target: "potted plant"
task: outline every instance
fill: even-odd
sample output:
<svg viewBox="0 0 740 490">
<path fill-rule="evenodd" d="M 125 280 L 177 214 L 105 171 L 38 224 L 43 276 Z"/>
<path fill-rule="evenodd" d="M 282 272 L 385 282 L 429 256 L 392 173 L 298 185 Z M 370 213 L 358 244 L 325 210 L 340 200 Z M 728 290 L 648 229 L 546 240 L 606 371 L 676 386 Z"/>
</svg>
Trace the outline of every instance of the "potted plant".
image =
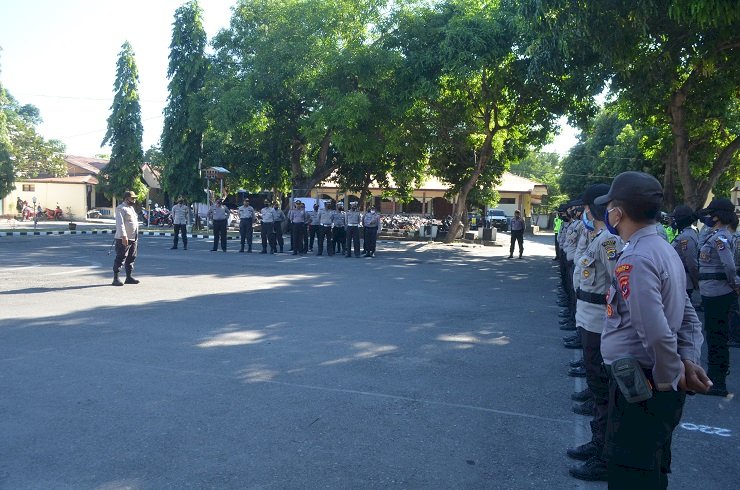
<svg viewBox="0 0 740 490">
<path fill-rule="evenodd" d="M 68 224 L 69 230 L 76 230 L 77 224 L 75 223 L 76 217 L 69 206 L 67 208 L 66 206 L 67 215 L 69 222 Z"/>
</svg>

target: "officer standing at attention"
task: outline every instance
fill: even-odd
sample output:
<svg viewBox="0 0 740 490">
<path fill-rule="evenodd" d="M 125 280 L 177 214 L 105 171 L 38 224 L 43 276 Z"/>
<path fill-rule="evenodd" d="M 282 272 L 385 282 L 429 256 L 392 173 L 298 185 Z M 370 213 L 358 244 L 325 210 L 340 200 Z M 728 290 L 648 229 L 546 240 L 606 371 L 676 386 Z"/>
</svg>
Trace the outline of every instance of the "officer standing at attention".
<svg viewBox="0 0 740 490">
<path fill-rule="evenodd" d="M 525 223 L 521 216 L 520 210 L 516 210 L 510 225 L 511 240 L 510 247 L 510 254 L 509 258 L 513 258 L 515 243 L 518 242 L 519 250 L 519 259 L 521 259 L 523 254 L 523 236 L 525 227 Z"/>
<path fill-rule="evenodd" d="M 334 256 L 334 250 L 332 240 L 332 226 L 334 210 L 332 202 L 326 202 L 324 208 L 318 212 L 318 218 L 320 225 L 318 236 L 319 241 L 318 244 L 318 251 L 317 255 L 321 256 L 323 253 L 324 242 L 326 238 L 327 248 L 327 255 Z"/>
<path fill-rule="evenodd" d="M 332 223 L 333 225 L 333 242 L 332 246 L 337 253 L 344 254 L 346 236 L 345 231 L 345 224 L 346 220 L 345 213 L 343 209 L 343 202 L 337 202 L 337 209 L 333 215 Z"/>
<path fill-rule="evenodd" d="M 618 254 L 622 247 L 621 239 L 607 231 L 603 222 L 605 208 L 594 205 L 595 198 L 608 194 L 610 186 L 606 184 L 595 184 L 586 189 L 583 197 L 585 206 L 582 217 L 585 229 L 593 234 L 585 250 L 576 255 L 576 274 L 580 276 L 576 291 L 577 300 L 576 321 L 583 346 L 583 366 L 590 395 L 590 412 L 593 416 L 591 423 L 592 438 L 589 442 L 568 450 L 567 455 L 586 462 L 570 468 L 570 475 L 580 479 L 590 481 L 606 481 L 607 471 L 607 464 L 602 452 L 606 430 L 608 403 L 608 378 L 604 369 L 600 348 L 601 338 L 605 317 L 606 292 L 608 291 L 616 264 Z"/>
<path fill-rule="evenodd" d="M 187 250 L 187 226 L 190 214 L 190 207 L 185 204 L 184 198 L 179 197 L 175 206 L 173 206 L 172 211 L 174 230 L 174 242 L 171 249 L 178 249 L 178 235 L 182 235 L 183 246 L 184 250 Z"/>
<path fill-rule="evenodd" d="M 645 173 L 629 171 L 618 175 L 614 180 L 608 194 L 595 199 L 596 206 L 607 205 L 604 221 L 609 232 L 619 235 L 625 243 L 616 265 L 614 278 L 606 298 L 606 320 L 601 339 L 601 351 L 609 379 L 609 404 L 604 454 L 608 461 L 609 488 L 626 489 L 665 489 L 668 485 L 667 475 L 670 471 L 672 433 L 680 421 L 687 391 L 706 392 L 712 383 L 699 365 L 703 340 L 700 322 L 686 293 L 685 276 L 682 264 L 671 245 L 657 235 L 655 219 L 663 198 L 662 188 L 657 179 Z"/>
<path fill-rule="evenodd" d="M 268 242 L 270 247 L 270 253 L 274 254 L 276 250 L 276 244 L 273 226 L 274 226 L 274 220 L 273 207 L 266 201 L 264 206 L 260 212 L 262 221 L 261 226 L 261 232 L 262 254 L 266 254 Z"/>
<path fill-rule="evenodd" d="M 355 257 L 360 258 L 360 239 L 359 228 L 361 220 L 361 215 L 357 208 L 357 203 L 353 201 L 350 205 L 350 210 L 346 212 L 347 237 L 346 238 L 346 255 L 348 258 L 352 257 L 352 249 L 354 244 L 354 251 Z"/>
<path fill-rule="evenodd" d="M 560 253 L 558 235 L 563 222 L 562 218 L 559 216 L 562 211 L 562 205 L 558 208 L 557 213 L 554 219 L 554 224 L 553 231 L 554 229 L 555 252 L 555 257 L 551 260 L 555 261 L 559 261 L 559 251 Z"/>
<path fill-rule="evenodd" d="M 208 217 L 212 219 L 213 225 L 214 238 L 212 252 L 217 252 L 219 240 L 220 239 L 222 251 L 226 253 L 227 243 L 227 221 L 229 210 L 223 203 L 222 199 L 218 198 L 213 206 L 211 206 L 208 212 Z"/>
<path fill-rule="evenodd" d="M 253 232 L 253 223 L 255 214 L 255 210 L 250 204 L 249 199 L 244 199 L 243 205 L 238 208 L 238 211 L 240 219 L 239 229 L 240 233 L 240 252 L 243 253 L 245 246 L 245 240 L 247 245 L 247 252 L 252 254 Z"/>
<path fill-rule="evenodd" d="M 731 200 L 722 198 L 714 198 L 708 207 L 697 212 L 705 226 L 711 230 L 700 244 L 699 255 L 699 287 L 705 314 L 705 324 L 708 348 L 708 374 L 714 384 L 707 394 L 715 396 L 727 396 L 726 378 L 729 373 L 730 363 L 728 341 L 730 330 L 730 312 L 735 305 L 740 291 L 740 276 L 737 276 L 734 259 L 734 240 L 733 233 L 738 225 L 738 218 Z"/>
<path fill-rule="evenodd" d="M 137 255 L 138 233 L 138 217 L 134 205 L 136 201 L 136 194 L 130 190 L 123 193 L 123 202 L 116 207 L 115 217 L 116 221 L 115 246 L 116 256 L 114 260 L 113 269 L 114 276 L 112 285 L 117 286 L 123 286 L 124 282 L 120 282 L 119 275 L 122 265 L 125 265 L 126 277 L 125 284 L 138 284 L 140 281 L 132 277 L 132 273 Z"/>
<path fill-rule="evenodd" d="M 364 246 L 365 252 L 363 257 L 373 257 L 376 250 L 377 235 L 380 224 L 380 216 L 376 213 L 375 208 L 371 206 L 368 213 L 363 216 L 364 242 Z"/>
<path fill-rule="evenodd" d="M 282 253 L 284 249 L 283 224 L 286 218 L 284 212 L 280 209 L 278 200 L 274 202 L 273 212 L 274 222 L 273 227 L 276 238 L 277 244 L 279 247 L 279 252 Z"/>
<path fill-rule="evenodd" d="M 300 200 L 295 200 L 295 208 L 289 211 L 288 219 L 291 224 L 291 245 L 293 250 L 292 255 L 305 254 L 306 250 L 304 248 L 304 237 L 306 229 L 306 222 L 308 218 Z"/>
<path fill-rule="evenodd" d="M 318 202 L 313 204 L 313 210 L 307 212 L 309 219 L 309 228 L 308 232 L 309 238 L 309 246 L 308 248 L 309 252 L 313 252 L 314 242 L 315 239 L 318 235 L 320 230 L 319 207 Z"/>
<path fill-rule="evenodd" d="M 697 219 L 696 215 L 690 207 L 685 205 L 680 205 L 676 207 L 671 215 L 672 223 L 672 227 L 675 231 L 676 235 L 672 243 L 673 247 L 677 252 L 684 266 L 686 273 L 686 280 L 687 292 L 690 298 L 694 289 L 699 289 L 698 244 L 698 233 L 692 226 Z"/>
</svg>

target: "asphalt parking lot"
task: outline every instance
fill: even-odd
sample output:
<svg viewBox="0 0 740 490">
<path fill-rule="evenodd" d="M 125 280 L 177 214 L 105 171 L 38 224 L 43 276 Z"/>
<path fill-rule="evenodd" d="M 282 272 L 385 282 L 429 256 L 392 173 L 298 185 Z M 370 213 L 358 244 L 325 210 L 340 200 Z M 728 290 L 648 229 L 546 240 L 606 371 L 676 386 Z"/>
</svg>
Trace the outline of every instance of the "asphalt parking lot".
<svg viewBox="0 0 740 490">
<path fill-rule="evenodd" d="M 607 488 L 602 484 L 580 482 L 568 476 L 565 449 L 589 438 L 587 418 L 571 413 L 570 392 L 583 388 L 582 380 L 567 377 L 567 362 L 577 354 L 562 347 L 554 296 L 557 278 L 550 237 L 527 238 L 524 260 L 508 260 L 508 236 L 498 234 L 507 247 L 451 246 L 410 242 L 379 243 L 377 258 L 241 254 L 230 240 L 228 253 L 210 252 L 210 241 L 193 238 L 188 251 L 172 250 L 169 238 L 142 237 L 135 274 L 142 284 L 111 287 L 110 235 L 0 237 L 0 489 L 308 488 L 575 489 Z M 737 400 L 696 396 L 688 399 L 682 425 L 675 431 L 671 488 L 728 489 L 740 482 L 740 411 Z M 740 389 L 736 373 L 729 377 L 730 391 Z M 740 362 L 735 348 L 732 362 Z"/>
</svg>

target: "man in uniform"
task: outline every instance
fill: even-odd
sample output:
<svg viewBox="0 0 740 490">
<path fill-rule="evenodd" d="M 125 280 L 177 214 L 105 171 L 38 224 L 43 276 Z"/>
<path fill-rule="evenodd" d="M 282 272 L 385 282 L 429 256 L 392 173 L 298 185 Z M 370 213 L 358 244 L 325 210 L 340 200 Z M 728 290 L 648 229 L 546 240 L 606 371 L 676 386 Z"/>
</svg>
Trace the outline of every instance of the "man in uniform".
<svg viewBox="0 0 740 490">
<path fill-rule="evenodd" d="M 333 209 L 333 204 L 330 202 L 325 203 L 325 207 L 318 212 L 318 218 L 320 225 L 318 236 L 318 251 L 317 255 L 320 256 L 323 254 L 324 241 L 326 240 L 327 244 L 327 255 L 334 256 L 334 250 L 332 240 L 332 226 L 334 210 Z"/>
<path fill-rule="evenodd" d="M 276 238 L 277 246 L 279 246 L 279 252 L 282 253 L 284 249 L 283 224 L 286 218 L 284 212 L 280 209 L 279 202 L 275 200 L 273 210 L 274 222 L 273 227 Z"/>
<path fill-rule="evenodd" d="M 309 220 L 309 230 L 308 228 L 309 244 L 308 251 L 313 252 L 315 238 L 319 235 L 320 228 L 319 209 L 319 205 L 317 201 L 313 206 L 313 210 L 307 212 Z"/>
<path fill-rule="evenodd" d="M 136 201 L 136 194 L 130 190 L 123 193 L 123 202 L 116 207 L 115 217 L 116 221 L 115 246 L 116 255 L 113 266 L 113 270 L 114 276 L 112 285 L 117 286 L 123 286 L 124 282 L 120 282 L 119 275 L 122 265 L 125 266 L 126 277 L 125 284 L 138 284 L 140 281 L 132 277 L 132 273 L 137 255 L 138 233 L 138 217 L 134 205 Z"/>
<path fill-rule="evenodd" d="M 368 213 L 363 216 L 364 242 L 364 246 L 365 252 L 363 257 L 373 257 L 376 249 L 377 235 L 380 224 L 380 217 L 376 212 L 374 207 L 371 206 Z"/>
<path fill-rule="evenodd" d="M 333 225 L 333 241 L 332 246 L 337 253 L 344 254 L 345 242 L 346 237 L 345 228 L 345 224 L 346 220 L 342 202 L 337 202 L 337 209 L 333 215 L 332 223 Z"/>
<path fill-rule="evenodd" d="M 594 233 L 585 250 L 576 255 L 576 273 L 579 277 L 576 288 L 577 303 L 576 320 L 583 348 L 584 361 L 583 366 L 590 395 L 590 408 L 588 413 L 583 410 L 582 414 L 592 414 L 591 428 L 592 438 L 589 442 L 568 450 L 567 454 L 572 458 L 586 461 L 569 469 L 570 474 L 577 478 L 590 481 L 605 481 L 607 470 L 606 461 L 602 453 L 606 428 L 606 420 L 608 405 L 608 378 L 604 369 L 600 349 L 600 342 L 605 316 L 605 297 L 610 285 L 618 254 L 622 247 L 621 239 L 607 231 L 603 222 L 605 209 L 594 204 L 595 198 L 607 194 L 610 188 L 608 184 L 595 184 L 585 190 L 583 220 L 586 229 Z"/>
<path fill-rule="evenodd" d="M 361 215 L 357 208 L 357 203 L 353 201 L 350 205 L 350 209 L 346 214 L 347 233 L 346 244 L 346 257 L 352 257 L 352 249 L 354 244 L 354 251 L 355 257 L 360 257 L 360 239 L 359 228 L 361 221 Z"/>
<path fill-rule="evenodd" d="M 595 199 L 596 206 L 607 205 L 604 221 L 610 233 L 618 234 L 625 243 L 616 265 L 614 277 L 606 298 L 606 320 L 601 339 L 601 351 L 609 379 L 609 401 L 604 454 L 608 461 L 608 479 L 610 488 L 665 489 L 668 484 L 667 475 L 670 471 L 672 433 L 680 421 L 687 391 L 706 392 L 712 385 L 699 364 L 703 340 L 701 324 L 686 293 L 685 276 L 682 264 L 671 245 L 657 235 L 655 219 L 663 198 L 662 188 L 657 179 L 643 172 L 623 172 L 615 178 L 608 194 Z"/>
<path fill-rule="evenodd" d="M 554 219 L 554 231 L 555 253 L 555 257 L 551 260 L 555 261 L 559 261 L 559 251 L 560 253 L 558 237 L 560 229 L 563 223 L 563 219 L 561 217 L 562 210 L 563 204 L 558 209 L 556 215 Z"/>
<path fill-rule="evenodd" d="M 240 235 L 240 252 L 243 253 L 245 246 L 245 240 L 247 245 L 247 252 L 252 254 L 253 232 L 253 223 L 255 214 L 255 210 L 250 204 L 249 199 L 244 199 L 243 205 L 238 208 L 238 211 L 240 219 L 239 227 Z"/>
<path fill-rule="evenodd" d="M 519 259 L 521 259 L 523 254 L 523 236 L 525 227 L 525 223 L 521 216 L 520 210 L 516 210 L 510 225 L 511 240 L 510 247 L 510 254 L 509 258 L 513 258 L 515 243 L 518 242 L 519 250 Z"/>
<path fill-rule="evenodd" d="M 304 238 L 306 222 L 308 218 L 300 200 L 296 200 L 294 209 L 289 210 L 288 219 L 291 224 L 291 245 L 293 250 L 292 255 L 305 254 L 304 243 Z"/>
<path fill-rule="evenodd" d="M 212 219 L 214 236 L 213 247 L 211 250 L 213 252 L 217 251 L 219 240 L 220 240 L 222 250 L 226 253 L 227 243 L 227 225 L 229 210 L 223 203 L 222 199 L 218 198 L 213 206 L 211 206 L 208 212 L 208 217 Z"/>
<path fill-rule="evenodd" d="M 567 313 L 561 323 L 562 326 L 569 326 L 575 330 L 575 325 L 576 295 L 572 280 L 575 267 L 574 263 L 578 241 L 581 236 L 583 225 L 582 219 L 583 205 L 582 197 L 580 197 L 570 203 L 571 207 L 569 211 L 572 221 L 567 229 L 564 241 L 564 249 L 566 257 L 566 286 L 568 289 L 568 295 L 569 305 Z M 577 335 L 563 342 L 566 348 L 578 349 L 582 347 L 579 337 Z"/>
<path fill-rule="evenodd" d="M 274 254 L 276 250 L 276 241 L 274 231 L 274 220 L 273 207 L 266 201 L 264 206 L 260 212 L 261 214 L 261 232 L 262 254 L 266 254 L 268 242 L 270 247 L 270 254 Z"/>
<path fill-rule="evenodd" d="M 174 242 L 171 249 L 178 249 L 178 235 L 182 235 L 183 246 L 184 250 L 187 250 L 187 226 L 189 219 L 190 211 L 190 207 L 186 205 L 183 197 L 179 197 L 176 205 L 172 207 L 172 211 L 174 230 Z"/>
<path fill-rule="evenodd" d="M 676 231 L 676 235 L 672 243 L 682 262 L 686 273 L 686 280 L 687 292 L 690 298 L 694 289 L 699 289 L 698 246 L 698 233 L 692 226 L 697 219 L 696 215 L 692 209 L 686 205 L 680 205 L 676 207 L 671 215 L 672 223 L 672 228 Z"/>
</svg>

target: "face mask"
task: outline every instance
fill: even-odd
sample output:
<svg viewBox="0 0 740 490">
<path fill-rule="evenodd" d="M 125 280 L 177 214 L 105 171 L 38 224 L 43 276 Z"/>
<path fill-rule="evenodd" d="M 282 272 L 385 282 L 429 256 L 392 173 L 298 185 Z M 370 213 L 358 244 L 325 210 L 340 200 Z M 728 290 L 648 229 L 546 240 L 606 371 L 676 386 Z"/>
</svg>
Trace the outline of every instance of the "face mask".
<svg viewBox="0 0 740 490">
<path fill-rule="evenodd" d="M 592 231 L 596 230 L 593 221 L 588 219 L 587 214 L 584 210 L 581 217 L 583 223 L 587 230 Z"/>
<path fill-rule="evenodd" d="M 611 210 L 609 209 L 605 210 L 604 218 L 604 222 L 608 231 L 612 234 L 614 235 L 618 235 L 619 234 L 616 228 L 616 227 L 619 223 L 615 224 L 614 226 L 610 224 L 609 219 L 610 211 L 612 211 L 619 208 L 612 208 Z"/>
<path fill-rule="evenodd" d="M 715 223 L 714 218 L 711 216 L 706 216 L 701 218 L 701 220 L 704 225 L 711 228 L 712 227 L 714 227 Z"/>
<path fill-rule="evenodd" d="M 371 210 L 371 212 L 370 210 L 371 214 L 375 214 L 375 210 Z"/>
</svg>

